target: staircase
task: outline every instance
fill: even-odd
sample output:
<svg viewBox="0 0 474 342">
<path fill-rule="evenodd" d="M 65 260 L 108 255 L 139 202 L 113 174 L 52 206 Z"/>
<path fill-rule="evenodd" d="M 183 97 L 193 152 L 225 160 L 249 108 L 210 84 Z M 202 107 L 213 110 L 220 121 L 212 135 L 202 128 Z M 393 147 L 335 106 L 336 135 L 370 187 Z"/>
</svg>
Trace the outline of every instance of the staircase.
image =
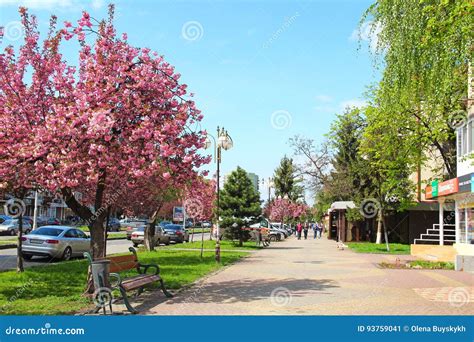
<svg viewBox="0 0 474 342">
<path fill-rule="evenodd" d="M 427 229 L 426 233 L 421 234 L 420 238 L 414 239 L 414 244 L 418 244 L 439 245 L 440 243 L 440 237 L 439 224 L 433 224 L 433 228 Z M 455 224 L 444 224 L 444 245 L 453 245 L 455 242 Z"/>
</svg>

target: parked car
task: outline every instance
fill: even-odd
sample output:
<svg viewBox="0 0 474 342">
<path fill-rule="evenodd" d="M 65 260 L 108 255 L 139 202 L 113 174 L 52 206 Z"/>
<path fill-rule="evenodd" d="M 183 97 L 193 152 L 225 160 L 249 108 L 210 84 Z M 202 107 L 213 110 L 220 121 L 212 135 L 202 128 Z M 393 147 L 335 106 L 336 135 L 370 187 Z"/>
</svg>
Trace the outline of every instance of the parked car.
<svg viewBox="0 0 474 342">
<path fill-rule="evenodd" d="M 204 228 L 210 228 L 212 227 L 212 223 L 207 221 L 203 221 L 202 223 L 201 221 L 201 227 Z"/>
<path fill-rule="evenodd" d="M 145 220 L 134 220 L 136 221 L 131 221 L 127 223 L 126 227 L 126 235 L 128 240 L 131 240 L 131 236 L 134 231 L 136 231 L 137 228 L 143 226 L 147 224 L 147 221 Z"/>
<path fill-rule="evenodd" d="M 183 226 L 178 224 L 169 224 L 164 227 L 164 229 L 165 233 L 170 237 L 170 241 L 173 241 L 179 243 L 185 242 L 183 241 L 189 242 L 189 232 L 185 229 L 183 229 Z"/>
<path fill-rule="evenodd" d="M 171 224 L 173 223 L 169 221 L 161 221 L 159 224 L 160 227 L 164 228 L 166 225 Z"/>
<path fill-rule="evenodd" d="M 162 227 L 158 226 L 156 228 L 155 226 L 154 245 L 156 246 L 162 244 L 169 245 L 170 243 L 170 237 L 166 234 Z M 132 233 L 131 238 L 132 243 L 133 241 L 133 246 L 136 247 L 141 244 L 144 244 L 144 242 L 145 226 L 140 226 L 142 227 L 139 227 Z"/>
<path fill-rule="evenodd" d="M 61 225 L 61 223 L 59 219 L 52 217 L 37 217 L 37 227 L 39 227 L 49 225 Z"/>
<path fill-rule="evenodd" d="M 0 223 L 0 233 L 1 233 L 13 236 L 18 234 L 19 228 L 19 220 L 17 219 L 8 219 Z M 23 222 L 22 225 L 22 232 L 26 234 L 31 231 L 31 225 L 27 222 Z"/>
<path fill-rule="evenodd" d="M 29 260 L 34 256 L 47 256 L 53 258 L 60 258 L 63 260 L 68 260 L 72 257 L 77 256 L 82 256 L 84 252 L 88 252 L 90 249 L 90 238 L 82 231 L 73 227 L 67 226 L 44 226 L 34 230 L 30 234 L 26 235 L 22 238 L 22 254 L 25 259 Z"/>
<path fill-rule="evenodd" d="M 6 215 L 0 215 L 0 223 L 4 222 L 6 220 L 12 219 L 10 216 Z"/>
<path fill-rule="evenodd" d="M 116 232 L 120 231 L 121 225 L 120 221 L 116 218 L 109 218 L 108 226 L 107 227 L 107 231 L 116 231 Z"/>
</svg>

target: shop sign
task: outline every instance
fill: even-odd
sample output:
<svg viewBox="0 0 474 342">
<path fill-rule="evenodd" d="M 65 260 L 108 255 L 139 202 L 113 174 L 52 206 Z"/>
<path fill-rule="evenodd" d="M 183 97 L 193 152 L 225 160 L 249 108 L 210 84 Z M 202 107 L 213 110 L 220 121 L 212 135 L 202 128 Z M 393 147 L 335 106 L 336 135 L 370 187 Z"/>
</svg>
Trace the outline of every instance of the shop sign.
<svg viewBox="0 0 474 342">
<path fill-rule="evenodd" d="M 425 189 L 425 198 L 428 199 L 432 199 L 433 197 L 432 191 L 432 187 L 431 185 L 427 185 Z"/>
<path fill-rule="evenodd" d="M 455 178 L 438 184 L 437 191 L 437 195 L 440 196 L 444 196 L 456 193 L 458 192 L 459 188 L 458 178 Z"/>
<path fill-rule="evenodd" d="M 438 182 L 439 184 L 438 180 L 434 180 L 431 182 L 432 192 L 432 198 L 437 197 L 438 197 Z"/>
<path fill-rule="evenodd" d="M 460 193 L 473 192 L 473 186 L 472 179 L 474 178 L 474 174 L 468 174 L 466 175 L 465 175 L 458 177 L 459 188 L 458 192 Z"/>
</svg>

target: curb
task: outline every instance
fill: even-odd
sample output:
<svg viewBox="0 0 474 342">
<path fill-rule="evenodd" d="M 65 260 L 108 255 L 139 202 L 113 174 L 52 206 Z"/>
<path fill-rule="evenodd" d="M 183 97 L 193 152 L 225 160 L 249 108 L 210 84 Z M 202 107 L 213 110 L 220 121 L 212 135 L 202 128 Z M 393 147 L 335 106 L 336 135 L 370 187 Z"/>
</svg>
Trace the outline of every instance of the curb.
<svg viewBox="0 0 474 342">
<path fill-rule="evenodd" d="M 6 244 L 4 245 L 0 245 L 0 250 L 8 249 L 17 248 L 17 245 L 15 244 Z"/>
</svg>

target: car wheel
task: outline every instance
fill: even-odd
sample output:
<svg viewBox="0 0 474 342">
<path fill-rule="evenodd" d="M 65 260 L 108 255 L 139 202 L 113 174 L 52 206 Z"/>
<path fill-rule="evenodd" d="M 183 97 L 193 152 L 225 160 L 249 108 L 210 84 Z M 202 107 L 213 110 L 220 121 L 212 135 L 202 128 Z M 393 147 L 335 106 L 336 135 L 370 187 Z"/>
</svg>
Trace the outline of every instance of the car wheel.
<svg viewBox="0 0 474 342">
<path fill-rule="evenodd" d="M 24 260 L 31 260 L 33 256 L 34 255 L 28 254 L 24 254 L 22 255 Z"/>
<path fill-rule="evenodd" d="M 269 238 L 270 241 L 277 241 L 277 239 L 275 235 L 271 235 Z"/>
<path fill-rule="evenodd" d="M 15 236 L 16 235 L 16 231 L 13 229 L 9 231 L 9 233 L 11 236 Z"/>
<path fill-rule="evenodd" d="M 63 260 L 67 261 L 71 259 L 72 255 L 72 251 L 71 247 L 66 247 L 66 248 L 63 253 L 62 257 L 62 261 Z"/>
</svg>

